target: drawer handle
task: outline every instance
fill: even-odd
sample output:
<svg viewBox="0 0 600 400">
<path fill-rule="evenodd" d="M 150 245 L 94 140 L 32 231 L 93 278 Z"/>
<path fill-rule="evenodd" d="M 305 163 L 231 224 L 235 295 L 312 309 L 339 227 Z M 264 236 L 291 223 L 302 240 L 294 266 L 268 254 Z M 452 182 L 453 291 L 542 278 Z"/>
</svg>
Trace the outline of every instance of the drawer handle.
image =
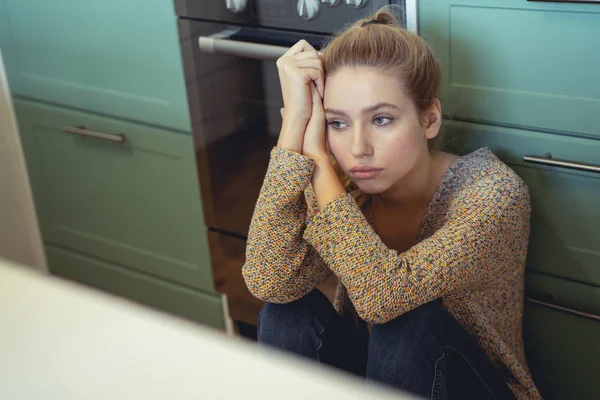
<svg viewBox="0 0 600 400">
<path fill-rule="evenodd" d="M 64 128 L 64 132 L 70 134 L 82 136 L 89 137 L 102 140 L 110 141 L 122 144 L 126 141 L 125 135 L 121 134 L 112 134 L 100 132 L 95 131 L 86 129 L 85 126 L 78 127 L 74 127 L 66 126 Z"/>
<path fill-rule="evenodd" d="M 558 167 L 583 171 L 588 172 L 600 173 L 600 165 L 568 161 L 568 160 L 553 159 L 551 153 L 547 153 L 542 157 L 530 155 L 526 155 L 522 158 L 524 162 L 539 164 L 549 166 Z"/>
<path fill-rule="evenodd" d="M 565 312 L 571 314 L 579 316 L 600 322 L 600 315 L 580 311 L 558 305 L 539 300 L 533 298 L 527 297 L 525 300 L 531 303 L 539 305 L 548 308 Z"/>
</svg>

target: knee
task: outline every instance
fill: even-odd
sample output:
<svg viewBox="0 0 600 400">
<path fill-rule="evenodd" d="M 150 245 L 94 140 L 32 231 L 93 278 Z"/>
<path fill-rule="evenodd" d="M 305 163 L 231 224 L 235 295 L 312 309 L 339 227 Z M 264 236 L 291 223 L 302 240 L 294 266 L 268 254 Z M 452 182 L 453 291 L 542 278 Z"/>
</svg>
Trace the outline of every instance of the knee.
<svg viewBox="0 0 600 400">
<path fill-rule="evenodd" d="M 427 392 L 428 381 L 433 370 L 433 366 L 444 350 L 437 333 L 443 328 L 446 310 L 442 306 L 440 301 L 433 302 L 423 305 L 387 323 L 374 326 L 369 343 L 368 377 L 377 381 L 406 389 L 418 393 L 423 394 Z"/>
<path fill-rule="evenodd" d="M 438 299 L 418 307 L 384 324 L 376 325 L 374 329 L 379 335 L 384 336 L 391 335 L 398 339 L 398 336 L 409 338 L 427 332 L 436 332 L 447 323 L 448 318 L 452 318 L 448 311 L 443 307 L 441 299 Z"/>
<path fill-rule="evenodd" d="M 327 321 L 331 318 L 335 311 L 326 296 L 316 289 L 311 292 L 302 298 L 292 302 L 284 304 L 266 303 L 260 312 L 258 318 L 258 341 L 266 343 L 277 344 L 285 341 L 292 337 L 303 336 L 309 336 L 318 332 Z"/>
<path fill-rule="evenodd" d="M 439 346 L 439 335 L 445 328 L 448 322 L 448 318 L 452 318 L 448 311 L 442 305 L 441 300 L 436 300 L 420 306 L 410 311 L 387 323 L 375 326 L 372 332 L 370 343 L 370 351 L 379 352 L 392 352 L 398 354 L 416 354 L 411 349 L 435 348 Z"/>
</svg>

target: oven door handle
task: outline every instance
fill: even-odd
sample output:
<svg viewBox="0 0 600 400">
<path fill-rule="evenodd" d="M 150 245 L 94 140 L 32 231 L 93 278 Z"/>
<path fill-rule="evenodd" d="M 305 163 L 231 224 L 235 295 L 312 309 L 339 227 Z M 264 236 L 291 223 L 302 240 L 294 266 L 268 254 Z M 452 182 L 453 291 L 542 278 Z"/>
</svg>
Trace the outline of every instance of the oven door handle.
<svg viewBox="0 0 600 400">
<path fill-rule="evenodd" d="M 288 47 L 265 44 L 238 41 L 229 39 L 224 39 L 213 34 L 213 36 L 200 36 L 198 41 L 201 52 L 221 54 L 270 61 L 274 61 L 281 57 L 289 48 Z"/>
</svg>

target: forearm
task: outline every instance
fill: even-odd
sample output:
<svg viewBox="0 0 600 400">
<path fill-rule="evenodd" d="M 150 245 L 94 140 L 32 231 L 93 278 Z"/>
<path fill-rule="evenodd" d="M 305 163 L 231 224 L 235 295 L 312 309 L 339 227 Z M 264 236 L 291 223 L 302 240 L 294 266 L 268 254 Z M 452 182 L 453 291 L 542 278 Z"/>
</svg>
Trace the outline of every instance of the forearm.
<svg viewBox="0 0 600 400">
<path fill-rule="evenodd" d="M 338 196 L 324 207 L 314 219 L 308 224 L 303 237 L 319 254 L 323 260 L 346 288 L 358 314 L 366 321 L 379 324 L 387 322 L 422 304 L 469 287 L 478 287 L 489 279 L 506 273 L 505 267 L 519 265 L 520 249 L 502 243 L 511 243 L 513 236 L 521 237 L 520 233 L 507 229 L 506 221 L 526 221 L 526 215 L 509 200 L 495 202 L 485 213 L 475 212 L 454 216 L 432 235 L 404 252 L 399 253 L 384 244 L 349 194 Z M 479 199 L 487 197 L 473 196 L 474 202 L 465 204 L 467 210 L 476 210 L 483 208 Z"/>
<path fill-rule="evenodd" d="M 405 289 L 405 285 L 410 285 L 411 277 L 402 256 L 387 247 L 377 235 L 349 194 L 342 194 L 337 196 L 325 206 L 307 227 L 304 233 L 304 238 L 319 254 L 328 266 L 344 285 L 357 312 L 365 321 L 375 323 L 384 323 L 400 315 L 419 302 L 418 291 L 412 291 L 414 298 Z"/>
<path fill-rule="evenodd" d="M 309 187 L 313 169 L 313 161 L 292 151 L 277 148 L 273 150 L 271 161 L 255 210 L 250 227 L 246 249 L 246 262 L 243 268 L 244 277 L 249 290 L 257 297 L 265 301 L 281 303 L 299 298 L 322 282 L 330 272 L 314 251 L 303 239 L 308 207 L 304 192 Z"/>
<path fill-rule="evenodd" d="M 329 160 L 315 160 L 315 165 L 312 180 L 313 187 L 319 209 L 322 210 L 339 195 L 345 193 L 345 190 L 341 182 Z"/>
<path fill-rule="evenodd" d="M 287 118 L 283 118 L 282 125 L 277 145 L 278 147 L 287 149 L 298 153 L 302 153 L 302 147 L 304 134 L 308 121 L 302 117 L 290 116 Z"/>
</svg>

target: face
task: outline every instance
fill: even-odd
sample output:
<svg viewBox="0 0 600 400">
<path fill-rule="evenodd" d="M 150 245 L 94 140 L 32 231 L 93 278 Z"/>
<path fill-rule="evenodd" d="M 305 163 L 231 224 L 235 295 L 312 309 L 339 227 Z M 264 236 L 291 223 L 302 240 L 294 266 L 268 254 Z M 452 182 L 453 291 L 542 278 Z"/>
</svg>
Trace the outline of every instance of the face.
<svg viewBox="0 0 600 400">
<path fill-rule="evenodd" d="M 363 192 L 371 194 L 382 193 L 399 184 L 421 164 L 424 157 L 429 156 L 428 140 L 438 135 L 439 123 L 423 123 L 413 101 L 404 94 L 403 83 L 398 76 L 368 67 L 344 67 L 327 77 L 324 95 L 324 105 L 326 114 L 328 143 L 333 155 L 341 168 L 357 185 Z M 441 119 L 438 115 L 426 115 L 426 120 Z M 433 114 L 438 112 L 434 109 Z"/>
</svg>

